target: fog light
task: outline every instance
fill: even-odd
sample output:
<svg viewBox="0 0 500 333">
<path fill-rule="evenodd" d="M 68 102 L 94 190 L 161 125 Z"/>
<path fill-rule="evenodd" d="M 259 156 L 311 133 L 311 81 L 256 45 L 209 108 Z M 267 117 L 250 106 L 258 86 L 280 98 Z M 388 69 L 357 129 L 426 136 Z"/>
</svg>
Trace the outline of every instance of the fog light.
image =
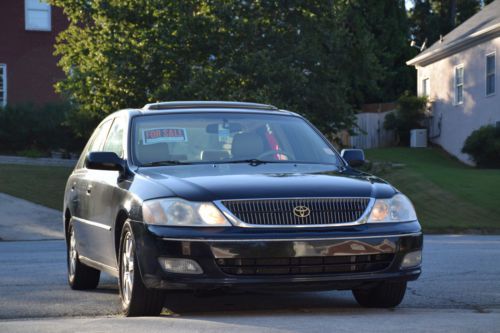
<svg viewBox="0 0 500 333">
<path fill-rule="evenodd" d="M 417 266 L 421 264 L 422 260 L 422 252 L 420 251 L 415 251 L 413 252 L 407 253 L 404 257 L 401 266 L 401 268 L 409 268 Z"/>
<path fill-rule="evenodd" d="M 159 258 L 159 262 L 162 267 L 166 272 L 184 274 L 202 274 L 203 270 L 196 261 L 190 259 L 176 258 Z"/>
</svg>

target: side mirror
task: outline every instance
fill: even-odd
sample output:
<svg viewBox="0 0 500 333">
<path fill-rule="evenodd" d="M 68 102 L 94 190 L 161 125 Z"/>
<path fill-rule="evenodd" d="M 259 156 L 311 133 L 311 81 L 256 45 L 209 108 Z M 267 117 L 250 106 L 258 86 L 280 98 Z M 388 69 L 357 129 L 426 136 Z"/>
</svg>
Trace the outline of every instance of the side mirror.
<svg viewBox="0 0 500 333">
<path fill-rule="evenodd" d="M 341 154 L 342 158 L 352 167 L 359 167 L 363 165 L 365 161 L 364 151 L 361 149 L 342 149 Z"/>
<path fill-rule="evenodd" d="M 112 152 L 90 152 L 87 156 L 85 161 L 85 165 L 88 169 L 105 170 L 113 170 L 121 172 L 125 170 L 125 161 L 119 157 L 116 153 Z"/>
</svg>

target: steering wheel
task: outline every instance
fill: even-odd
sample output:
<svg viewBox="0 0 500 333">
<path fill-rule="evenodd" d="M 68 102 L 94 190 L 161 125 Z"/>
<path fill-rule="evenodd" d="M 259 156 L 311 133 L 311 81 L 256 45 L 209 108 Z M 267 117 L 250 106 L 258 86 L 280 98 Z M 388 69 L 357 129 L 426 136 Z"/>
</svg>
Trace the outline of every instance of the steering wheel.
<svg viewBox="0 0 500 333">
<path fill-rule="evenodd" d="M 257 160 L 258 158 L 260 160 L 269 155 L 277 155 L 275 154 L 283 155 L 287 157 L 287 160 L 290 156 L 287 153 L 280 149 L 276 150 L 269 150 L 262 153 L 257 156 Z"/>
</svg>

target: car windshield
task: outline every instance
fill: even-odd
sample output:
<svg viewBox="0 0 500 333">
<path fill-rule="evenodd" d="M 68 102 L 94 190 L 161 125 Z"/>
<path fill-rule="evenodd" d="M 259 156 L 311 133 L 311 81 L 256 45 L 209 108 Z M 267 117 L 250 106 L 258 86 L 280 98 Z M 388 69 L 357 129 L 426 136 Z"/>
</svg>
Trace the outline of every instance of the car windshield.
<svg viewBox="0 0 500 333">
<path fill-rule="evenodd" d="M 252 164 L 273 163 L 305 163 L 341 165 L 339 157 L 317 132 L 305 120 L 295 116 L 252 113 L 187 113 L 152 115 L 134 117 L 132 129 L 133 133 L 132 155 L 136 164 L 142 166 L 173 165 L 203 163 L 248 163 Z"/>
</svg>

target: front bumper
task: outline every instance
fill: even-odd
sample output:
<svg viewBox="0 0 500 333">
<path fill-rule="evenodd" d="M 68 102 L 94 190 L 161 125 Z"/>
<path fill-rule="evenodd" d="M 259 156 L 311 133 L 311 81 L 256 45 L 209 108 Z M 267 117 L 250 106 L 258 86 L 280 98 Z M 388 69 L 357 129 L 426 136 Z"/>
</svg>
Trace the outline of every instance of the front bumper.
<svg viewBox="0 0 500 333">
<path fill-rule="evenodd" d="M 417 279 L 421 272 L 420 266 L 404 269 L 400 268 L 404 255 L 422 249 L 423 239 L 419 223 L 417 221 L 408 223 L 371 225 L 362 225 L 353 227 L 306 230 L 253 230 L 238 228 L 194 228 L 147 226 L 139 222 L 132 222 L 140 273 L 147 288 L 172 289 L 192 289 L 196 290 L 221 288 L 260 289 L 326 290 L 359 288 L 385 280 L 406 281 Z M 183 258 L 195 260 L 203 270 L 203 274 L 196 275 L 169 273 L 165 272 L 158 261 L 159 257 L 168 258 Z"/>
</svg>

